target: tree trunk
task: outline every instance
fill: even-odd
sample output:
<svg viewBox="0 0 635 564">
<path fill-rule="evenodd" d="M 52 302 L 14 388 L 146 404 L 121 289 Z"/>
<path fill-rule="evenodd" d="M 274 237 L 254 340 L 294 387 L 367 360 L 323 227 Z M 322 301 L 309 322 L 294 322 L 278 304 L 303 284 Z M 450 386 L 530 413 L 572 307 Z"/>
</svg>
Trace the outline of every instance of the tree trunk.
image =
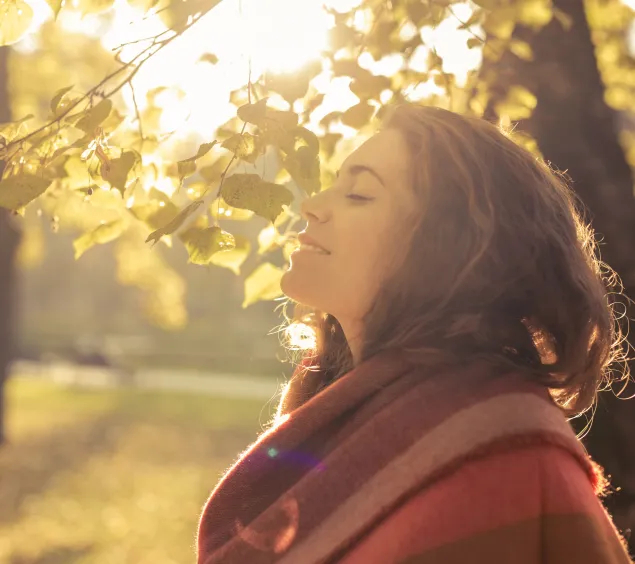
<svg viewBox="0 0 635 564">
<path fill-rule="evenodd" d="M 528 42 L 533 49 L 534 61 L 526 62 L 507 52 L 499 62 L 484 64 L 482 77 L 492 85 L 492 98 L 485 113 L 486 120 L 497 119 L 495 105 L 515 83 L 524 86 L 537 96 L 537 105 L 530 119 L 519 124 L 519 128 L 528 131 L 536 140 L 545 160 L 571 177 L 573 188 L 590 213 L 588 217 L 601 241 L 601 257 L 621 276 L 625 294 L 635 299 L 635 203 L 632 172 L 618 139 L 618 114 L 604 102 L 604 87 L 598 69 L 583 2 L 579 0 L 553 0 L 553 5 L 570 16 L 573 23 L 567 32 L 556 19 L 537 33 L 521 27 L 515 31 L 515 36 Z M 635 528 L 635 402 L 617 398 L 611 391 L 601 393 L 591 432 L 585 437 L 584 442 L 592 457 L 605 468 L 612 484 L 622 489 L 608 497 L 604 503 L 629 541 L 631 550 L 635 550 L 635 538 L 630 538 L 630 530 Z M 635 394 L 632 383 L 622 394 L 624 398 Z M 629 308 L 627 315 L 635 318 L 634 308 Z M 635 377 L 635 364 L 631 364 L 631 372 Z M 614 386 L 620 391 L 622 384 Z M 583 423 L 575 428 L 581 430 Z"/>
<path fill-rule="evenodd" d="M 8 375 L 8 367 L 13 355 L 15 284 L 16 277 L 15 258 L 19 235 L 10 212 L 0 207 L 0 446 L 5 440 L 5 386 Z M 9 47 L 0 47 L 0 123 L 11 121 L 8 86 L 8 74 L 7 63 L 9 52 Z M 4 169 L 4 162 L 0 160 L 0 178 Z"/>
</svg>

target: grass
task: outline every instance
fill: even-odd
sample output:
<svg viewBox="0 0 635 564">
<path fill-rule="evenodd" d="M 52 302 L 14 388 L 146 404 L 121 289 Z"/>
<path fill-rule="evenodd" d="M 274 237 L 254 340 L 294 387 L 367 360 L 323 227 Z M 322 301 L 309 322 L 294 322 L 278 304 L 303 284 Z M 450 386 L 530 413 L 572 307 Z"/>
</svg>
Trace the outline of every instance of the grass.
<svg viewBox="0 0 635 564">
<path fill-rule="evenodd" d="M 220 477 L 242 450 L 254 440 L 274 408 L 262 401 L 217 399 L 186 394 L 114 390 L 102 391 L 65 388 L 52 384 L 13 378 L 8 385 L 8 443 L 0 449 L 0 562 L 11 564 L 181 564 L 194 562 L 196 526 L 202 505 Z"/>
</svg>

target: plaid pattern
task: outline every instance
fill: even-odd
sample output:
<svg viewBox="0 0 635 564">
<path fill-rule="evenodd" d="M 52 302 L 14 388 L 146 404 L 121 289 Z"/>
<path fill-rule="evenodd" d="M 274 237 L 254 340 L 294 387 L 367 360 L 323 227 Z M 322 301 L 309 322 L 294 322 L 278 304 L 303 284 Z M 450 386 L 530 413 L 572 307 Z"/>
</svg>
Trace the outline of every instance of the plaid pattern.
<svg viewBox="0 0 635 564">
<path fill-rule="evenodd" d="M 432 493 L 449 478 L 480 460 L 491 460 L 495 454 L 524 445 L 550 446 L 568 454 L 584 477 L 583 487 L 594 496 L 606 485 L 600 469 L 593 463 L 546 389 L 517 373 L 495 374 L 484 362 L 428 374 L 391 352 L 384 352 L 362 363 L 265 431 L 239 458 L 218 483 L 202 512 L 198 534 L 198 564 L 308 564 L 332 562 L 386 563 L 386 559 L 354 560 L 355 550 L 380 530 L 385 530 L 398 511 L 423 492 Z M 417 547 L 405 541 L 391 559 L 411 564 L 455 561 L 439 552 L 443 547 Z M 598 539 L 608 546 L 615 546 L 615 559 L 594 559 L 593 563 L 627 563 L 631 562 L 614 528 L 607 528 Z M 456 535 L 445 544 L 454 546 L 465 562 L 517 562 L 513 560 L 497 560 L 493 551 L 488 560 L 470 560 L 470 536 Z M 494 521 L 479 532 L 483 535 L 497 533 L 497 543 L 511 542 L 518 529 L 508 529 L 511 538 Z M 531 563 L 552 562 L 539 555 Z M 575 532 L 586 531 L 583 518 Z M 544 522 L 541 512 L 531 516 Z M 571 518 L 586 517 L 584 512 Z"/>
</svg>

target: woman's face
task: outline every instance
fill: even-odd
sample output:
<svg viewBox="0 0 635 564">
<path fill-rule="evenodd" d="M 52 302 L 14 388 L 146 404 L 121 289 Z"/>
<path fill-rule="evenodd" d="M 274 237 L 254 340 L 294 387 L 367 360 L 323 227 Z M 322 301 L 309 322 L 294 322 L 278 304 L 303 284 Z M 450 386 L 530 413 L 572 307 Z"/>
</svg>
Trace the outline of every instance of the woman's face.
<svg viewBox="0 0 635 564">
<path fill-rule="evenodd" d="M 386 129 L 369 139 L 346 159 L 333 186 L 305 200 L 301 209 L 302 215 L 307 222 L 305 233 L 329 254 L 306 250 L 297 251 L 291 255 L 289 268 L 282 277 L 281 286 L 284 293 L 296 301 L 331 314 L 344 326 L 360 320 L 369 308 L 382 283 L 397 265 L 405 250 L 410 219 L 416 211 L 416 201 L 409 181 L 410 160 L 408 148 L 400 132 L 394 129 Z"/>
</svg>

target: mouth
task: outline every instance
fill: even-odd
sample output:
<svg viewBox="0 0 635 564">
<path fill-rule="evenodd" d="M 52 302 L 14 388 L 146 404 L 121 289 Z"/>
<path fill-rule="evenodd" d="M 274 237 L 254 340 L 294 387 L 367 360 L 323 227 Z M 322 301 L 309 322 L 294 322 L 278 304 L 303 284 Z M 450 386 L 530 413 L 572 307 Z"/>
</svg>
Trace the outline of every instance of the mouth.
<svg viewBox="0 0 635 564">
<path fill-rule="evenodd" d="M 322 248 L 315 245 L 310 244 L 302 243 L 294 252 L 293 254 L 301 252 L 313 253 L 318 254 L 326 255 L 330 255 L 331 253 Z"/>
<path fill-rule="evenodd" d="M 297 238 L 297 242 L 299 246 L 298 250 L 303 251 L 317 252 L 317 253 L 329 255 L 332 253 L 326 249 L 325 249 L 315 241 L 312 237 L 308 236 L 305 232 L 301 232 Z"/>
</svg>

